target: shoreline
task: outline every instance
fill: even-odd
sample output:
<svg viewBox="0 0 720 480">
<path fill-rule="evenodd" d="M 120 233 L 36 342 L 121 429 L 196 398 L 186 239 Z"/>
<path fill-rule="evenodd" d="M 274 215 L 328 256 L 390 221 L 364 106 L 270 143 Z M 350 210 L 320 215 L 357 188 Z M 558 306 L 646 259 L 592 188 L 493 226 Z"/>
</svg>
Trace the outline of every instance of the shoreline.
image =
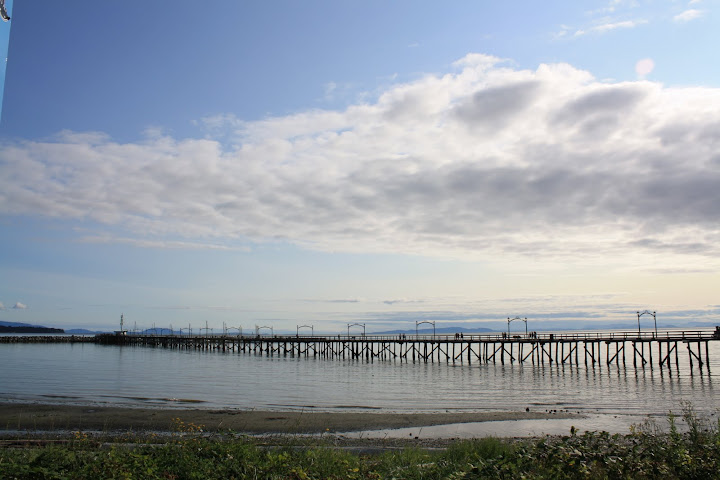
<svg viewBox="0 0 720 480">
<path fill-rule="evenodd" d="M 521 420 L 583 418 L 583 415 L 566 412 L 555 413 L 524 411 L 512 412 L 402 413 L 350 412 L 282 411 L 211 409 L 176 409 L 63 405 L 18 403 L 0 403 L 0 432 L 16 431 L 82 431 L 86 430 L 103 431 L 170 432 L 176 420 L 201 427 L 207 432 L 232 431 L 237 433 L 260 434 L 309 434 L 355 432 L 359 431 L 431 426 L 460 423 Z"/>
</svg>

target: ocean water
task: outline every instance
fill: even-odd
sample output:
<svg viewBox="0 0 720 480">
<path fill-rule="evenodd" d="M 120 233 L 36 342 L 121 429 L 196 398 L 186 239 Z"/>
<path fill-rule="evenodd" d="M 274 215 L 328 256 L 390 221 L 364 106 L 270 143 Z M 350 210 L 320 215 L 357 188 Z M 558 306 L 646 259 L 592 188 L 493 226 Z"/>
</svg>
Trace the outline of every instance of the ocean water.
<svg viewBox="0 0 720 480">
<path fill-rule="evenodd" d="M 93 344 L 0 344 L 0 402 L 31 402 L 68 404 L 227 409 L 350 411 L 417 412 L 547 411 L 551 410 L 577 412 L 589 415 L 632 416 L 665 415 L 670 411 L 680 413 L 684 402 L 690 402 L 697 411 L 711 415 L 720 408 L 720 342 L 710 342 L 710 367 L 689 369 L 687 350 L 680 344 L 680 368 L 644 367 L 606 365 L 591 367 L 570 365 L 413 363 L 390 360 L 384 361 L 332 360 L 308 357 L 276 356 L 208 351 L 173 350 L 158 348 L 105 346 Z"/>
</svg>

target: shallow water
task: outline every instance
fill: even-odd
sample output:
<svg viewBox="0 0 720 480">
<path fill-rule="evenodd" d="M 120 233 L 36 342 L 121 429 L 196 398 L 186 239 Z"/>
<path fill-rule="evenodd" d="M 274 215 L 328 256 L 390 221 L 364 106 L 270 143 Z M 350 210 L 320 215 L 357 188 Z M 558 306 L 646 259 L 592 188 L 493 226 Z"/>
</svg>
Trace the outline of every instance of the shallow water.
<svg viewBox="0 0 720 480">
<path fill-rule="evenodd" d="M 596 414 L 627 415 L 667 414 L 671 410 L 679 412 L 682 400 L 692 402 L 699 411 L 713 412 L 720 407 L 720 398 L 716 389 L 720 352 L 712 341 L 710 370 L 691 369 L 681 361 L 680 370 L 655 367 L 642 369 L 618 366 L 558 366 L 401 363 L 397 361 L 330 360 L 300 357 L 270 357 L 251 354 L 170 350 L 157 348 L 104 346 L 92 344 L 0 344 L 0 401 L 27 401 L 100 405 L 294 410 L 298 409 L 408 412 L 558 410 Z"/>
<path fill-rule="evenodd" d="M 547 435 L 569 435 L 573 427 L 579 436 L 587 431 L 595 432 L 604 431 L 614 434 L 629 434 L 633 425 L 641 425 L 648 421 L 654 422 L 659 430 L 667 430 L 669 425 L 666 417 L 651 417 L 636 415 L 580 415 L 576 418 L 519 420 L 476 422 L 450 424 L 409 428 L 373 430 L 343 433 L 345 437 L 380 439 L 388 438 L 441 439 L 465 439 L 492 436 L 505 438 L 510 437 L 537 437 Z"/>
</svg>

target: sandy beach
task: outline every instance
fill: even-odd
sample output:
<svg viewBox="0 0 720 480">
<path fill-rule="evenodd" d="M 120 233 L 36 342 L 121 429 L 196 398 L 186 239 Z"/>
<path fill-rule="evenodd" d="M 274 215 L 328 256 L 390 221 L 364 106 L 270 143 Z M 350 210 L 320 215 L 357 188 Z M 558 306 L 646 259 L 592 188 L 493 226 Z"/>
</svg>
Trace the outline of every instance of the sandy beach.
<svg viewBox="0 0 720 480">
<path fill-rule="evenodd" d="M 179 419 L 187 424 L 202 425 L 204 431 L 232 431 L 240 433 L 261 434 L 279 433 L 294 434 L 330 433 L 393 428 L 416 427 L 457 423 L 514 420 L 571 418 L 578 416 L 568 413 L 524 412 L 438 413 L 394 413 L 293 411 L 289 412 L 245 410 L 162 409 L 28 404 L 0 403 L 0 431 L 48 431 L 57 430 L 114 431 L 172 431 L 174 419 Z"/>
</svg>

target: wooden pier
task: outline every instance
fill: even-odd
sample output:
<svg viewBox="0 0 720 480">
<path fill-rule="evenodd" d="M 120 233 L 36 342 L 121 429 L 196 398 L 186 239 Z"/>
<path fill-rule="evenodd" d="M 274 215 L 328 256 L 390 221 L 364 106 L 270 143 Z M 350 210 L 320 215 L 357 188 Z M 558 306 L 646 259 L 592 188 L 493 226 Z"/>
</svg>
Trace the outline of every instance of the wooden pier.
<svg viewBox="0 0 720 480">
<path fill-rule="evenodd" d="M 274 335 L 143 335 L 127 333 L 98 335 L 94 340 L 102 344 L 154 347 L 174 349 L 212 350 L 272 356 L 286 356 L 360 360 L 364 361 L 395 360 L 406 362 L 480 364 L 582 365 L 592 367 L 606 365 L 631 366 L 635 368 L 680 367 L 681 358 L 688 361 L 690 368 L 710 368 L 710 342 L 720 340 L 720 326 L 714 331 L 618 332 L 556 333 L 509 335 L 504 333 L 488 335 L 339 335 L 332 336 Z"/>
</svg>

